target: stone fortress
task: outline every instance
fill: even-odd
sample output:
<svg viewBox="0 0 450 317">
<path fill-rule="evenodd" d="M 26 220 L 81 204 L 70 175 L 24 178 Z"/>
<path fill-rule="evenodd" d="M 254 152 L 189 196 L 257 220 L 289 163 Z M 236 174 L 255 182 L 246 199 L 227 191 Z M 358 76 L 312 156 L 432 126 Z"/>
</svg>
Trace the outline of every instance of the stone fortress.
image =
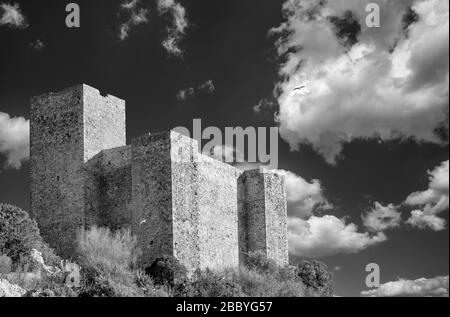
<svg viewBox="0 0 450 317">
<path fill-rule="evenodd" d="M 125 101 L 109 95 L 105 96 L 95 89 L 86 85 L 79 85 L 57 93 L 51 93 L 31 98 L 31 213 L 38 223 L 42 236 L 58 253 L 67 258 L 73 257 L 77 231 L 81 228 L 88 228 L 94 225 L 108 227 L 112 229 L 130 228 L 137 238 L 142 254 L 142 265 L 149 267 L 158 256 L 171 255 L 175 257 L 190 270 L 198 268 L 220 269 L 237 267 L 244 262 L 247 252 L 261 251 L 281 265 L 288 264 L 286 196 L 283 176 L 264 170 L 241 171 L 232 166 L 200 154 L 197 141 L 172 131 L 155 134 L 147 134 L 132 140 L 131 145 L 126 145 Z"/>
</svg>

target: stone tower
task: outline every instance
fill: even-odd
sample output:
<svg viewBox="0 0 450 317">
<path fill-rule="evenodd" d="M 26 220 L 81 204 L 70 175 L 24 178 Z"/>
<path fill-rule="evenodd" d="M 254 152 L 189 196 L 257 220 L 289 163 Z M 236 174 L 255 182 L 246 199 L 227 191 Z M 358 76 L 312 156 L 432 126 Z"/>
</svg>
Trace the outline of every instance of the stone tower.
<svg viewBox="0 0 450 317">
<path fill-rule="evenodd" d="M 239 195 L 239 242 L 240 260 L 241 264 L 245 263 L 246 254 L 250 252 L 261 251 L 269 258 L 281 265 L 288 263 L 287 216 L 286 195 L 284 183 L 284 178 L 280 175 L 264 169 L 245 171 L 238 179 Z"/>
<path fill-rule="evenodd" d="M 31 210 L 32 214 L 37 220 L 43 237 L 63 256 L 70 257 L 73 253 L 73 244 L 77 228 L 84 225 L 84 215 L 86 191 L 85 184 L 85 163 L 102 150 L 123 146 L 126 144 L 125 129 L 125 102 L 112 96 L 102 96 L 99 91 L 86 85 L 80 85 L 57 93 L 50 93 L 32 98 L 31 103 Z"/>
<path fill-rule="evenodd" d="M 283 177 L 271 172 L 260 170 L 243 172 L 229 165 L 199 153 L 197 141 L 172 131 L 154 134 L 147 134 L 133 139 L 130 146 L 125 143 L 125 102 L 113 96 L 102 96 L 98 90 L 85 85 L 81 85 L 58 92 L 31 98 L 31 213 L 38 223 L 44 239 L 63 256 L 69 258 L 73 255 L 77 230 L 95 225 L 108 227 L 112 229 L 131 228 L 142 252 L 141 263 L 144 267 L 150 266 L 155 259 L 163 255 L 172 255 L 191 271 L 198 268 L 220 269 L 237 267 L 244 262 L 247 252 L 261 251 L 281 265 L 288 264 L 286 197 Z"/>
</svg>

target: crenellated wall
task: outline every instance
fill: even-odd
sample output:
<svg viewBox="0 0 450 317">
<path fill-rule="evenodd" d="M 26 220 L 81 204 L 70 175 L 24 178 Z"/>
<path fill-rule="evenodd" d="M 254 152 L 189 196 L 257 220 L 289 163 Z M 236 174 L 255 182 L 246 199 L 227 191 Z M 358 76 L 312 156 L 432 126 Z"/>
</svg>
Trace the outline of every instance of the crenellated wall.
<svg viewBox="0 0 450 317">
<path fill-rule="evenodd" d="M 65 257 L 72 257 L 76 233 L 79 227 L 106 226 L 113 230 L 130 227 L 137 238 L 142 253 L 141 262 L 143 266 L 150 266 L 156 258 L 166 254 L 174 256 L 191 271 L 197 268 L 223 269 L 236 267 L 245 262 L 245 253 L 253 251 L 263 251 L 269 257 L 281 264 L 288 264 L 286 197 L 283 178 L 275 173 L 260 170 L 243 172 L 229 165 L 198 153 L 198 142 L 173 131 L 155 134 L 147 134 L 132 140 L 131 145 L 125 145 L 125 102 L 113 96 L 102 96 L 98 90 L 85 85 L 80 85 L 60 92 L 43 95 L 32 99 L 31 108 L 31 211 L 38 223 L 44 238 Z"/>
</svg>

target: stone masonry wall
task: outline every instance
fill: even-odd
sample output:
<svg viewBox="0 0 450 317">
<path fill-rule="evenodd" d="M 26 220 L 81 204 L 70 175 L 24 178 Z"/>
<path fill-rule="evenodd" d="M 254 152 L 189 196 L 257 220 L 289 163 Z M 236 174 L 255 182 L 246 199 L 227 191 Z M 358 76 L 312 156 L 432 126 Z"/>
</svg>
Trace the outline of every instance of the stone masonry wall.
<svg viewBox="0 0 450 317">
<path fill-rule="evenodd" d="M 284 180 L 280 175 L 262 170 L 251 170 L 243 173 L 239 178 L 239 241 L 240 263 L 245 264 L 247 252 L 262 251 L 271 259 L 281 265 L 288 265 L 287 224 L 287 216 L 286 197 Z"/>
<path fill-rule="evenodd" d="M 202 156 L 198 165 L 199 176 L 198 177 L 199 191 L 198 195 L 200 214 L 200 235 L 199 239 L 201 243 L 200 253 L 201 265 L 202 268 L 218 269 L 239 267 L 238 232 L 237 177 L 239 173 L 235 168 L 229 165 L 208 157 Z"/>
<path fill-rule="evenodd" d="M 86 181 L 85 185 L 86 199 L 85 212 L 86 226 L 89 227 L 93 225 L 101 226 L 105 226 L 113 230 L 130 227 L 132 219 L 128 204 L 131 202 L 131 146 L 127 146 L 103 151 L 90 160 L 86 165 Z"/>
<path fill-rule="evenodd" d="M 142 260 L 141 265 L 146 266 L 150 266 L 157 257 L 164 254 L 170 255 L 173 254 L 173 244 L 174 240 L 173 233 L 172 202 L 172 178 L 171 161 L 170 156 L 171 148 L 170 133 L 163 133 L 152 135 L 145 135 L 132 140 L 132 153 L 131 164 L 132 186 L 132 200 L 130 204 L 130 208 L 132 217 L 132 231 L 137 237 L 138 241 L 138 245 L 142 253 Z"/>
<path fill-rule="evenodd" d="M 102 96 L 98 90 L 86 85 L 82 85 L 83 89 L 83 104 L 84 114 L 83 118 L 84 136 L 84 162 L 86 162 L 101 151 L 126 146 L 126 118 L 125 101 L 110 95 Z"/>
<path fill-rule="evenodd" d="M 32 98 L 31 103 L 30 138 L 31 154 L 30 160 L 31 166 L 31 214 L 37 221 L 43 238 L 63 256 L 71 256 L 72 254 L 76 231 L 83 223 L 84 199 L 84 159 L 83 111 L 82 107 L 83 91 L 82 86 L 77 86 L 58 93 L 51 93 Z"/>
<path fill-rule="evenodd" d="M 264 179 L 258 170 L 244 172 L 238 179 L 239 193 L 238 199 L 239 209 L 239 252 L 240 264 L 243 265 L 246 263 L 246 254 L 250 252 L 259 251 L 266 252 L 266 234 L 265 225 L 266 217 L 264 203 L 265 196 L 264 193 Z"/>
<path fill-rule="evenodd" d="M 197 268 L 223 269 L 236 267 L 245 262 L 245 253 L 253 251 L 262 251 L 279 264 L 288 264 L 286 196 L 283 177 L 261 170 L 242 172 L 231 166 L 198 153 L 198 142 L 173 131 L 156 134 L 147 134 L 132 140 L 132 144 L 126 147 L 125 118 L 125 102 L 113 96 L 102 96 L 98 90 L 84 84 L 56 93 L 51 93 L 32 98 L 31 104 L 31 214 L 37 221 L 44 239 L 64 257 L 69 258 L 73 256 L 77 230 L 81 227 L 106 226 L 113 230 L 130 227 L 137 238 L 142 254 L 142 266 L 150 266 L 156 258 L 165 255 L 173 255 L 191 271 Z"/>
<path fill-rule="evenodd" d="M 175 132 L 170 132 L 170 140 L 171 152 L 170 159 L 172 163 L 171 166 L 172 189 L 171 187 L 172 199 L 173 243 L 173 254 L 180 262 L 184 264 L 189 271 L 192 271 L 199 267 L 201 262 L 200 251 L 201 240 L 199 236 L 199 231 L 201 228 L 198 198 L 201 193 L 199 189 L 197 164 L 198 146 L 197 141 L 193 140 Z"/>
<path fill-rule="evenodd" d="M 61 255 L 69 257 L 73 255 L 73 250 L 76 232 L 81 227 L 85 225 L 84 210 L 85 205 L 86 161 L 103 150 L 125 145 L 125 102 L 113 96 L 101 96 L 99 91 L 86 85 L 79 85 L 57 93 L 51 93 L 31 98 L 31 214 L 36 218 L 43 236 Z"/>
<path fill-rule="evenodd" d="M 144 265 L 150 265 L 156 258 L 165 254 L 174 256 L 191 271 L 200 268 L 220 269 L 239 266 L 237 200 L 237 170 L 228 165 L 198 154 L 198 142 L 175 132 L 168 132 L 155 135 L 149 135 L 133 140 L 132 151 L 132 177 L 133 189 L 130 207 L 133 217 L 133 224 L 141 248 L 144 252 Z"/>
<path fill-rule="evenodd" d="M 284 177 L 278 174 L 268 171 L 264 171 L 265 197 L 266 221 L 266 245 L 268 258 L 273 259 L 281 266 L 289 264 L 288 240 L 287 213 L 285 182 Z M 249 230 L 253 230 L 250 227 Z"/>
</svg>

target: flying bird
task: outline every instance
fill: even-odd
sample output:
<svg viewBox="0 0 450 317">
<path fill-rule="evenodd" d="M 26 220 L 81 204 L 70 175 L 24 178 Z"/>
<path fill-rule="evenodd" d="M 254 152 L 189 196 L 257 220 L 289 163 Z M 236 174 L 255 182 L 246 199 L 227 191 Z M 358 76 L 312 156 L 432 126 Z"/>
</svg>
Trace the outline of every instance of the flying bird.
<svg viewBox="0 0 450 317">
<path fill-rule="evenodd" d="M 293 90 L 295 91 L 296 90 L 300 90 L 304 88 L 306 88 L 306 86 L 299 86 L 301 87 L 297 87 Z"/>
</svg>

